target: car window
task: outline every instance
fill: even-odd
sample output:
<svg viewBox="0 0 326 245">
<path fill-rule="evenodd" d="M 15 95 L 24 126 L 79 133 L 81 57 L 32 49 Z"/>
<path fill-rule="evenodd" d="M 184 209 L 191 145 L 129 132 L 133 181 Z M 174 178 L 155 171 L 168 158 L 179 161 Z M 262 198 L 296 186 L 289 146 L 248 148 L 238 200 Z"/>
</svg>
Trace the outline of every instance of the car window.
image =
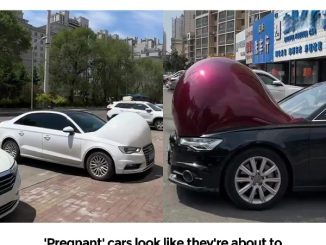
<svg viewBox="0 0 326 245">
<path fill-rule="evenodd" d="M 280 105 L 283 110 L 289 114 L 295 117 L 307 118 L 319 109 L 326 104 L 326 84 L 317 84 L 307 88 L 289 97 L 281 102 Z"/>
<path fill-rule="evenodd" d="M 272 82 L 276 80 L 271 77 L 267 75 L 258 73 L 257 74 L 263 82 L 267 85 L 271 85 L 274 83 Z"/>
<path fill-rule="evenodd" d="M 128 109 L 132 108 L 132 105 L 129 103 L 118 103 L 118 105 L 117 103 L 115 107 L 121 108 Z"/>
<path fill-rule="evenodd" d="M 319 115 L 318 116 L 315 120 L 318 120 L 316 121 L 321 120 L 326 120 L 326 110 L 324 111 Z"/>
<path fill-rule="evenodd" d="M 85 132 L 92 132 L 96 131 L 105 125 L 106 122 L 100 118 L 90 113 L 84 112 L 69 112 L 65 113 Z"/>
<path fill-rule="evenodd" d="M 143 104 L 139 104 L 135 103 L 134 105 L 133 103 L 133 108 L 136 110 L 146 110 L 148 107 L 147 106 Z"/>
<path fill-rule="evenodd" d="M 18 124 L 27 126 L 31 126 L 49 129 L 57 130 L 61 131 L 66 127 L 70 126 L 78 133 L 79 131 L 67 118 L 59 114 L 51 113 L 32 113 L 34 114 L 29 114 L 15 122 L 15 124 Z"/>
<path fill-rule="evenodd" d="M 153 109 L 155 111 L 162 111 L 162 108 L 158 107 L 158 106 L 151 103 L 147 103 L 147 105 Z"/>
</svg>

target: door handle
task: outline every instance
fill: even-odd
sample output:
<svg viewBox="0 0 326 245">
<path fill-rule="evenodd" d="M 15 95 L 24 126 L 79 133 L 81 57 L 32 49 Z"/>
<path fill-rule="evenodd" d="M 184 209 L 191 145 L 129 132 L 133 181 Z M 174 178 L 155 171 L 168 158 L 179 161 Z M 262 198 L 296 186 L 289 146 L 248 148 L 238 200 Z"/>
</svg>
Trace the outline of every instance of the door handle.
<svg viewBox="0 0 326 245">
<path fill-rule="evenodd" d="M 23 136 L 24 134 L 23 130 L 22 132 L 21 130 L 19 133 L 20 136 Z"/>
<path fill-rule="evenodd" d="M 44 139 L 48 141 L 52 138 L 51 137 L 47 135 L 43 137 L 45 138 Z"/>
</svg>

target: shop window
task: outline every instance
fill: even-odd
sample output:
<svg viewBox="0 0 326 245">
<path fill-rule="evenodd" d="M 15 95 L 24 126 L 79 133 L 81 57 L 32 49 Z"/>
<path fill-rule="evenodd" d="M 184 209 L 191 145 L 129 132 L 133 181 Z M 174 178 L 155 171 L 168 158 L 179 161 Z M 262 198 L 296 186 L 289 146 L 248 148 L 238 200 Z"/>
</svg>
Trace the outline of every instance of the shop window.
<svg viewBox="0 0 326 245">
<path fill-rule="evenodd" d="M 306 60 L 308 61 L 297 61 L 296 64 L 296 78 L 295 76 L 296 85 L 300 85 L 304 86 L 313 84 L 318 82 L 318 62 L 316 61 L 310 61 Z"/>
</svg>

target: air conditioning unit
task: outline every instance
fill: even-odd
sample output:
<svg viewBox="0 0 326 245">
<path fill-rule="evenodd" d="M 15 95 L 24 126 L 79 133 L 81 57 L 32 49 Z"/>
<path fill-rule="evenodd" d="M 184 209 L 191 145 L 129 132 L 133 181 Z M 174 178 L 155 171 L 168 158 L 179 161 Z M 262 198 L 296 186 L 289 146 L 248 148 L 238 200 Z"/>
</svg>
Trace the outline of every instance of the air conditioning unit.
<svg viewBox="0 0 326 245">
<path fill-rule="evenodd" d="M 190 40 L 191 38 L 191 33 L 189 33 L 191 32 L 187 33 L 187 40 Z"/>
</svg>

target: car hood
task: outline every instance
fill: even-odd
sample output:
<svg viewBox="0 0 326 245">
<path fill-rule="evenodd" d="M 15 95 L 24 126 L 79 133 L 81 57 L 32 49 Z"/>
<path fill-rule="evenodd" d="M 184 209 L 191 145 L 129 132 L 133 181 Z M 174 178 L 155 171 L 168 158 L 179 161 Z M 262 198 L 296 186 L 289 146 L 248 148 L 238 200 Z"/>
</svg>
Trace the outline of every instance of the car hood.
<svg viewBox="0 0 326 245">
<path fill-rule="evenodd" d="M 0 174 L 5 171 L 9 170 L 12 166 L 14 162 L 14 160 L 9 154 L 2 150 L 0 150 Z"/>
<path fill-rule="evenodd" d="M 88 134 L 94 137 L 105 140 L 108 140 L 117 144 L 121 146 L 127 146 L 142 147 L 151 143 L 152 141 L 150 128 L 149 128 L 148 124 L 142 117 L 135 113 L 131 113 L 125 112 L 126 113 L 121 113 L 114 117 L 101 128 L 98 130 Z"/>
<path fill-rule="evenodd" d="M 225 58 L 209 58 L 198 62 L 191 66 L 180 79 L 174 92 L 172 106 L 172 112 L 178 135 L 188 137 L 196 137 L 212 133 L 239 128 L 262 126 L 272 124 L 283 124 L 292 123 L 297 120 L 284 112 L 252 71 L 247 67 L 233 60 Z"/>
</svg>

